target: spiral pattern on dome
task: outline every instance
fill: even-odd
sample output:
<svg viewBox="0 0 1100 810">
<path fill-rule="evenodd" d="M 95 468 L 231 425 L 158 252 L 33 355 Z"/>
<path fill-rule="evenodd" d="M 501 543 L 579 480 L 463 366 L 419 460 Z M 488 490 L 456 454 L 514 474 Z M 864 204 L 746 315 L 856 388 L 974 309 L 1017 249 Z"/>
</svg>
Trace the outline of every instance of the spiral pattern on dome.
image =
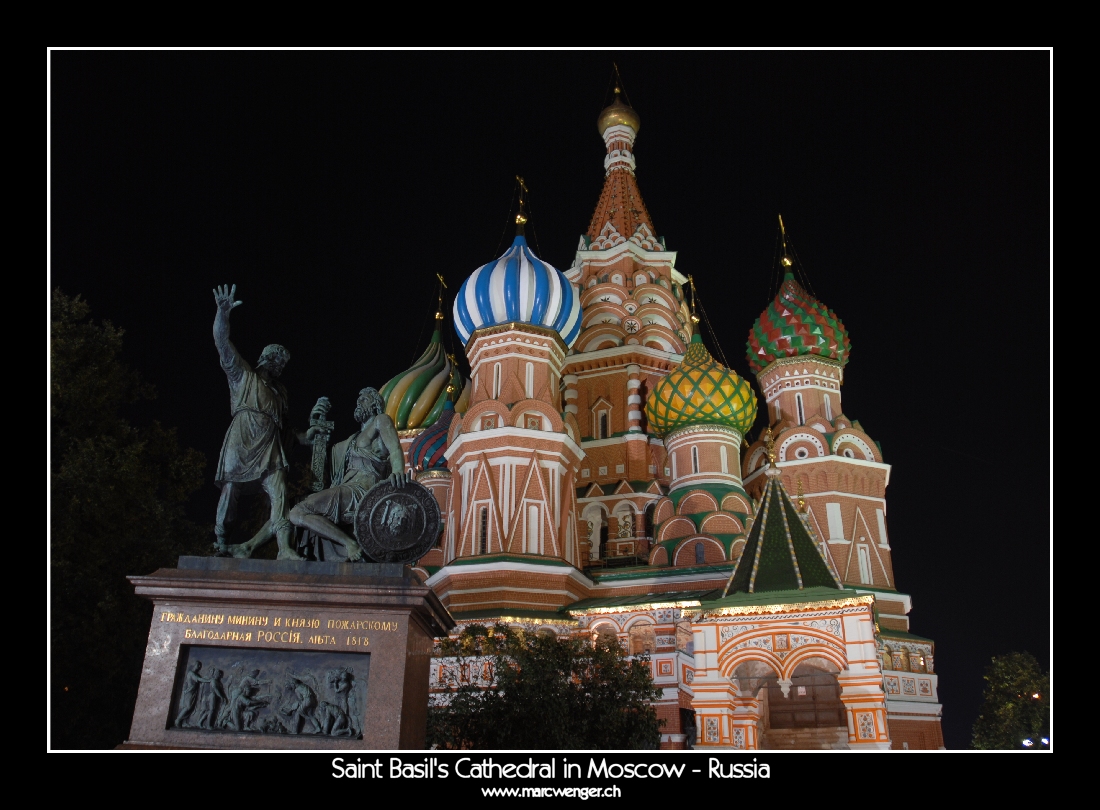
<svg viewBox="0 0 1100 810">
<path fill-rule="evenodd" d="M 747 358 L 753 371 L 758 372 L 777 359 L 811 354 L 838 361 L 843 365 L 848 362 L 850 350 L 850 341 L 846 329 L 836 314 L 807 292 L 788 271 L 776 297 L 760 316 L 750 331 L 747 343 Z"/>
<path fill-rule="evenodd" d="M 432 425 L 441 415 L 448 397 L 447 386 L 451 385 L 456 393 L 463 391 L 464 379 L 443 349 L 440 331 L 437 327 L 426 350 L 411 368 L 393 377 L 380 391 L 386 402 L 386 411 L 398 430 L 422 428 Z"/>
<path fill-rule="evenodd" d="M 736 373 L 714 360 L 697 333 L 692 338 L 691 343 L 680 365 L 653 387 L 647 399 L 646 415 L 650 432 L 663 438 L 676 429 L 690 425 L 716 424 L 734 428 L 744 436 L 754 423 L 757 412 L 757 399 L 749 383 Z"/>
<path fill-rule="evenodd" d="M 581 323 L 580 298 L 562 272 L 535 256 L 522 235 L 517 235 L 512 245 L 501 257 L 478 268 L 464 281 L 456 297 L 453 310 L 455 330 L 465 346 L 476 329 L 504 323 L 525 323 L 556 330 L 567 346 L 571 346 L 579 334 Z"/>
<path fill-rule="evenodd" d="M 408 462 L 414 471 L 437 470 L 447 469 L 447 461 L 444 455 L 447 448 L 447 440 L 450 426 L 455 413 L 454 405 L 447 401 L 439 418 L 433 425 L 419 434 L 411 444 L 407 453 Z"/>
</svg>

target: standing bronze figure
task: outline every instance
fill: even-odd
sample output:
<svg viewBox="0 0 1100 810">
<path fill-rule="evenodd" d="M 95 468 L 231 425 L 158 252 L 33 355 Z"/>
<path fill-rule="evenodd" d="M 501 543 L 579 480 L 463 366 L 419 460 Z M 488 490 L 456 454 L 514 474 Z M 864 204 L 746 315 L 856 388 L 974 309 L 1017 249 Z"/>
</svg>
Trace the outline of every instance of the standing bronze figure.
<svg viewBox="0 0 1100 810">
<path fill-rule="evenodd" d="M 217 307 L 213 333 L 221 364 L 229 383 L 232 420 L 224 439 L 218 462 L 216 480 L 222 490 L 217 510 L 215 528 L 216 539 L 215 550 L 217 554 L 247 557 L 274 534 L 279 542 L 278 559 L 302 559 L 291 546 L 293 529 L 286 515 L 286 471 L 288 466 L 283 439 L 311 443 L 315 429 L 300 435 L 286 429 L 288 410 L 287 391 L 278 379 L 289 360 L 289 353 L 282 345 L 272 344 L 265 347 L 254 370 L 240 355 L 230 339 L 229 317 L 232 310 L 244 302 L 235 299 L 236 285 L 218 287 L 213 291 Z M 227 545 L 227 530 L 234 520 L 238 501 L 243 489 L 258 483 L 270 502 L 270 517 L 259 532 L 246 543 Z M 317 404 L 327 412 L 328 400 L 322 397 Z"/>
</svg>

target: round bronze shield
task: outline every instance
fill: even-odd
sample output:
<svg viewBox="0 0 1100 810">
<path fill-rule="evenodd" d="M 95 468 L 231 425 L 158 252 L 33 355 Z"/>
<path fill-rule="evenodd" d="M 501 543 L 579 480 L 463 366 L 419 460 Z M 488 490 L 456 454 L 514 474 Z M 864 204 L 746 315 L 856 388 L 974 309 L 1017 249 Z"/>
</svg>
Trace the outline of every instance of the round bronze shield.
<svg viewBox="0 0 1100 810">
<path fill-rule="evenodd" d="M 366 555 L 376 562 L 389 563 L 411 563 L 423 556 L 437 543 L 442 527 L 440 509 L 433 495 L 423 485 L 411 480 L 402 487 L 396 487 L 387 481 L 375 486 L 367 493 L 356 512 L 354 528 L 356 537 Z"/>
</svg>

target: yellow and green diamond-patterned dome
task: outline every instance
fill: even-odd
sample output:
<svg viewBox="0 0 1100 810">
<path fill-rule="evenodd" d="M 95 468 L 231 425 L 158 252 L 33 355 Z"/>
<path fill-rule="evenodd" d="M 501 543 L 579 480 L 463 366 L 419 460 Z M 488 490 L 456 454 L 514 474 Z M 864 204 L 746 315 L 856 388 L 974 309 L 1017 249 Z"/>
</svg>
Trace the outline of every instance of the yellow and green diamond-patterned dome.
<svg viewBox="0 0 1100 810">
<path fill-rule="evenodd" d="M 714 360 L 697 333 L 692 338 L 691 343 L 680 365 L 660 381 L 651 391 L 647 399 L 646 414 L 650 431 L 663 438 L 677 428 L 690 425 L 713 424 L 732 427 L 744 435 L 754 423 L 757 412 L 757 398 L 749 383 L 736 373 Z"/>
</svg>

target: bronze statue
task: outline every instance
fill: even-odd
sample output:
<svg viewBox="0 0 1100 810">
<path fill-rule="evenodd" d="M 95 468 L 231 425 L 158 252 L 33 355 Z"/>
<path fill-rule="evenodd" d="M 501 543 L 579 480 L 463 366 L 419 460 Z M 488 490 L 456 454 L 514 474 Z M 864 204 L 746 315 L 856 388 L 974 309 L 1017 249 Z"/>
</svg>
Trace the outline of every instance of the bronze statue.
<svg viewBox="0 0 1100 810">
<path fill-rule="evenodd" d="M 216 554 L 247 557 L 274 534 L 279 542 L 278 559 L 302 559 L 291 546 L 292 528 L 286 517 L 286 470 L 288 466 L 283 443 L 296 440 L 309 445 L 318 429 L 312 426 L 304 435 L 287 430 L 288 403 L 286 389 L 278 380 L 289 359 L 289 352 L 277 343 L 265 347 L 254 370 L 240 355 L 229 337 L 229 319 L 231 311 L 243 302 L 235 299 L 236 286 L 215 288 L 214 295 L 217 307 L 213 333 L 221 364 L 229 383 L 232 420 L 225 437 L 218 461 L 216 481 L 222 489 L 216 516 Z M 243 489 L 258 482 L 270 502 L 270 517 L 261 530 L 248 542 L 230 546 L 226 542 L 228 527 L 234 520 L 238 500 Z M 328 411 L 328 399 L 320 398 L 314 409 Z"/>
<path fill-rule="evenodd" d="M 332 486 L 306 497 L 290 511 L 290 522 L 343 549 L 334 549 L 330 552 L 354 562 L 363 558 L 363 551 L 356 539 L 338 524 L 353 525 L 358 507 L 370 490 L 384 480 L 400 489 L 409 481 L 404 469 L 404 457 L 393 421 L 385 412 L 385 401 L 375 388 L 361 389 L 354 414 L 355 420 L 361 424 L 361 430 L 332 448 Z M 324 558 L 323 553 L 314 553 L 319 560 Z"/>
</svg>

